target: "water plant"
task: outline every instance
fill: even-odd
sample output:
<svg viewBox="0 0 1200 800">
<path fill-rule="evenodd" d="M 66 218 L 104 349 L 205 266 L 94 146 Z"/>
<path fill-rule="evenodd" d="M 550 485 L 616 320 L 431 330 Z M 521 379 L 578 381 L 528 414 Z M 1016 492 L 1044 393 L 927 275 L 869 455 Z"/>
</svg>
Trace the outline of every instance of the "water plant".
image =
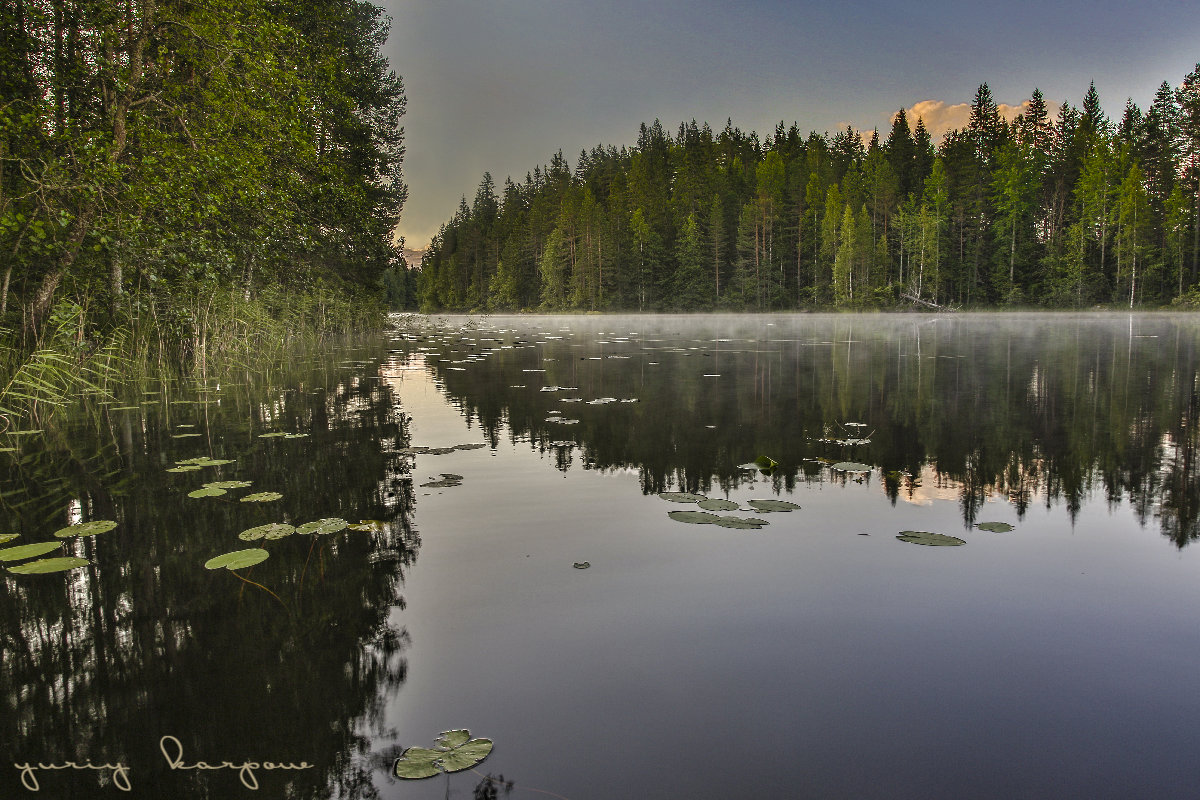
<svg viewBox="0 0 1200 800">
<path fill-rule="evenodd" d="M 393 774 L 401 779 L 425 779 L 439 774 L 457 772 L 472 768 L 483 761 L 493 750 L 493 741 L 485 738 L 472 738 L 468 729 L 458 729 L 442 732 L 436 741 L 434 748 L 409 747 L 394 761 Z"/>
<path fill-rule="evenodd" d="M 964 540 L 957 537 L 937 533 L 922 531 L 901 531 L 896 538 L 902 541 L 925 546 L 960 546 L 966 544 Z"/>
</svg>

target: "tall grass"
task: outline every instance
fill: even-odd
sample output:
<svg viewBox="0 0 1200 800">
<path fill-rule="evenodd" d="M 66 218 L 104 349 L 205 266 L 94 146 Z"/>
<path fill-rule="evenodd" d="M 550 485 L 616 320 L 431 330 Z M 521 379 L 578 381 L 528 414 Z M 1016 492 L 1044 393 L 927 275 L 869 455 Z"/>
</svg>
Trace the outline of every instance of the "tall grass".
<svg viewBox="0 0 1200 800">
<path fill-rule="evenodd" d="M 355 329 L 381 328 L 385 310 L 380 299 L 370 295 L 355 297 L 335 288 L 317 287 L 307 292 L 291 293 L 278 289 L 261 291 L 249 298 L 242 289 L 194 290 L 187 297 L 130 292 L 113 311 L 87 298 L 60 301 L 32 346 L 20 347 L 15 332 L 0 327 L 0 434 L 26 420 L 38 420 L 88 394 L 111 394 L 116 386 L 141 378 L 191 377 L 203 380 L 236 369 L 258 370 L 285 360 L 296 349 L 315 345 Z"/>
<path fill-rule="evenodd" d="M 13 346 L 0 349 L 0 432 L 7 431 L 24 420 L 37 420 L 89 393 L 110 396 L 112 387 L 122 379 L 129 360 L 124 354 L 127 338 L 123 330 L 112 331 L 102 343 L 84 338 L 85 325 L 82 308 L 65 306 L 58 307 L 39 342 L 32 350 L 23 351 Z M 14 332 L 0 328 L 0 341 L 16 341 Z"/>
</svg>

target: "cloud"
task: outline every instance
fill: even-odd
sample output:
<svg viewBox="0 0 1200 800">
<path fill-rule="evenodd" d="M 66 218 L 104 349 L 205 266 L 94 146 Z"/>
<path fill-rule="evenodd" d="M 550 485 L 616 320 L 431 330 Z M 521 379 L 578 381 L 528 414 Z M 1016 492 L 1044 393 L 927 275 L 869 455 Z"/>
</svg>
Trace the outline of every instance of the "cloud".
<svg viewBox="0 0 1200 800">
<path fill-rule="evenodd" d="M 971 105 L 967 103 L 948 104 L 940 100 L 921 100 L 905 110 L 910 129 L 915 128 L 918 118 L 923 119 L 932 139 L 936 144 L 946 134 L 952 130 L 966 127 L 969 123 L 971 114 Z M 1032 101 L 1026 100 L 1016 105 L 1000 103 L 997 110 L 1006 121 L 1010 122 L 1019 114 L 1026 113 Z M 889 126 L 895 120 L 896 114 L 892 114 L 889 120 Z M 886 131 L 881 131 L 881 137 L 886 138 Z"/>
</svg>

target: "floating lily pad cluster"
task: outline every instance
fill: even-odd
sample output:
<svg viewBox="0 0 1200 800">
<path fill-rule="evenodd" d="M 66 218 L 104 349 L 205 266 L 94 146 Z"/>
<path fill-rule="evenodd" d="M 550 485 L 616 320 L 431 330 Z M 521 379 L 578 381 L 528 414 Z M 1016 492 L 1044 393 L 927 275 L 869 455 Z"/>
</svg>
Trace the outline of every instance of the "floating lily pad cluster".
<svg viewBox="0 0 1200 800">
<path fill-rule="evenodd" d="M 485 738 L 472 738 L 468 729 L 444 731 L 438 738 L 434 748 L 410 747 L 403 752 L 393 765 L 393 775 L 403 779 L 422 779 L 436 776 L 440 774 L 457 772 L 472 768 L 484 760 L 493 750 L 493 741 Z"/>
<path fill-rule="evenodd" d="M 966 544 L 965 540 L 955 536 L 924 531 L 901 531 L 896 538 L 905 542 L 927 546 L 960 546 Z M 991 532 L 1006 532 L 1014 530 L 1014 525 L 1002 522 L 985 522 L 974 525 L 979 529 Z"/>
<path fill-rule="evenodd" d="M 415 446 L 400 448 L 395 452 L 402 454 L 409 455 L 425 454 L 434 455 L 444 455 L 459 450 L 472 450 L 486 447 L 487 445 L 483 443 L 466 443 L 445 447 Z"/>
<path fill-rule="evenodd" d="M 424 488 L 444 488 L 461 486 L 464 476 L 450 473 L 441 473 L 441 479 L 432 479 L 428 482 L 419 485 Z"/>
<path fill-rule="evenodd" d="M 176 466 L 166 470 L 167 472 L 178 473 L 198 471 L 206 467 L 219 466 L 235 462 L 231 459 L 215 459 L 205 456 L 176 461 Z"/>
<path fill-rule="evenodd" d="M 668 516 L 676 521 L 694 524 L 714 524 L 723 527 L 742 529 L 759 529 L 770 523 L 766 520 L 754 517 L 721 516 L 712 511 L 731 511 L 741 509 L 740 505 L 734 501 L 718 498 L 709 498 L 703 495 L 687 492 L 663 492 L 658 495 L 668 501 L 679 503 L 694 503 L 704 511 L 679 510 L 668 512 Z M 801 507 L 797 504 L 775 499 L 757 499 L 748 501 L 749 510 L 760 512 L 788 512 Z"/>
<path fill-rule="evenodd" d="M 0 562 L 10 562 L 23 561 L 27 562 L 7 567 L 7 571 L 14 574 L 42 574 L 60 572 L 77 568 L 91 563 L 88 559 L 70 556 L 61 556 L 46 558 L 40 558 L 62 548 L 62 542 L 37 542 L 0 549 Z M 65 527 L 55 532 L 54 536 L 59 539 L 93 536 L 110 531 L 117 527 L 117 523 L 109 520 L 94 520 Z M 19 534 L 0 534 L 0 544 L 19 538 Z"/>
</svg>

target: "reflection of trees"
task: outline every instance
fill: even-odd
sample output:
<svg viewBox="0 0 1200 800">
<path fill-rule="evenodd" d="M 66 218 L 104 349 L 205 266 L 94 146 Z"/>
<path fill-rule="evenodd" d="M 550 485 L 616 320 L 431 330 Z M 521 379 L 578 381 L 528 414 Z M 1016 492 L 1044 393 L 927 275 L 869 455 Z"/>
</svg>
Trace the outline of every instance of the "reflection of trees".
<svg viewBox="0 0 1200 800">
<path fill-rule="evenodd" d="M 297 391 L 250 385 L 222 390 L 220 405 L 160 405 L 143 413 L 96 413 L 63 433 L 52 431 L 25 447 L 12 469 L 1 474 L 3 531 L 21 531 L 23 541 L 46 541 L 75 508 L 85 518 L 115 518 L 117 530 L 66 545 L 94 563 L 72 573 L 0 579 L 0 694 L 4 756 L 10 760 L 115 762 L 133 765 L 133 796 L 226 797 L 243 790 L 234 774 L 168 772 L 157 743 L 167 733 L 181 740 L 187 760 L 306 760 L 317 768 L 299 772 L 257 773 L 265 797 L 372 796 L 368 739 L 384 695 L 404 681 L 406 634 L 388 623 L 406 567 L 413 563 L 420 541 L 412 525 L 413 496 L 405 462 L 392 445 L 407 444 L 407 426 L 388 389 L 376 380 L 357 380 L 313 370 L 290 378 Z M 383 521 L 374 532 L 348 531 L 325 537 L 294 536 L 265 544 L 272 556 L 245 575 L 278 595 L 278 599 L 224 570 L 208 571 L 201 566 L 211 555 L 251 546 L 236 537 L 241 530 L 270 521 L 300 522 L 335 516 Z M 45 796 L 89 798 L 114 788 L 97 785 L 97 773 L 56 773 L 42 777 Z M 209 480 L 251 479 L 255 488 L 216 498 L 188 499 L 186 492 Z M 200 454 L 236 459 L 234 464 L 180 475 L 163 472 L 176 460 Z M 271 504 L 239 503 L 239 493 L 278 490 L 285 499 Z M 19 795 L 16 769 L 0 772 L 0 797 Z M 310 438 L 291 440 L 257 438 L 267 430 L 304 431 Z M 180 429 L 202 433 L 202 437 L 172 438 Z"/>
<path fill-rule="evenodd" d="M 883 490 L 894 500 L 913 489 L 924 468 L 932 465 L 938 487 L 957 486 L 964 522 L 971 524 L 988 496 L 1005 495 L 1020 516 L 1035 503 L 1063 504 L 1072 518 L 1095 491 L 1112 504 L 1128 501 L 1143 522 L 1157 515 L 1164 533 L 1181 546 L 1200 534 L 1193 393 L 1197 374 L 1196 323 L 1182 316 L 1096 317 L 991 316 L 930 319 L 913 315 L 866 320 L 836 317 L 771 318 L 780 324 L 768 329 L 761 318 L 666 319 L 663 334 L 647 333 L 622 344 L 599 345 L 593 331 L 621 329 L 611 318 L 567 321 L 574 332 L 559 339 L 483 330 L 432 339 L 439 355 L 427 361 L 448 394 L 493 440 L 506 434 L 551 454 L 560 470 L 576 464 L 595 469 L 638 467 L 647 494 L 674 487 L 706 492 L 731 489 L 752 478 L 736 466 L 766 453 L 783 465 L 771 480 L 778 491 L 802 482 L 845 481 L 811 459 L 867 461 L 883 469 Z M 563 393 L 538 392 L 542 384 L 580 387 L 574 397 L 637 397 L 638 404 L 560 404 Z M 845 438 L 843 422 L 864 421 L 873 432 L 869 445 L 841 446 L 824 440 Z M 459 372 L 436 358 L 454 359 L 516 342 Z M 581 420 L 570 428 L 545 422 L 551 409 Z M 616 354 L 630 355 L 628 360 L 591 359 Z M 569 439 L 572 449 L 550 446 Z"/>
</svg>

